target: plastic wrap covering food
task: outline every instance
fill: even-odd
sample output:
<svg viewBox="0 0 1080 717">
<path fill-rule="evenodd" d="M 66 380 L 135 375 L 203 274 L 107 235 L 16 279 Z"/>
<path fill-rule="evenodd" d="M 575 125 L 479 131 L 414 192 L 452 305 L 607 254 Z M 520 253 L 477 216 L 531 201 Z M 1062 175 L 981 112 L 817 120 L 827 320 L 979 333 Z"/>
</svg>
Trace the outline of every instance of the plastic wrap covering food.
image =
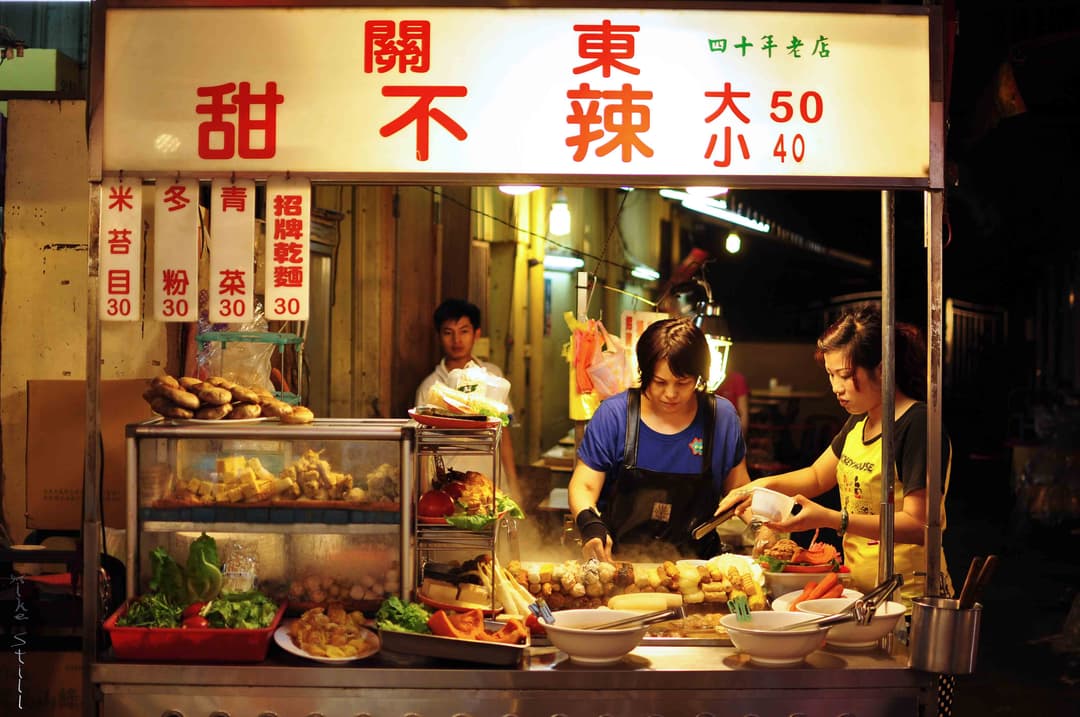
<svg viewBox="0 0 1080 717">
<path fill-rule="evenodd" d="M 348 610 L 374 610 L 386 595 L 399 594 L 401 585 L 397 526 L 388 526 L 386 531 L 356 535 L 315 534 L 289 536 L 287 551 L 287 570 L 278 580 L 261 580 L 260 587 L 267 595 L 287 602 L 291 610 L 341 603 Z"/>
</svg>

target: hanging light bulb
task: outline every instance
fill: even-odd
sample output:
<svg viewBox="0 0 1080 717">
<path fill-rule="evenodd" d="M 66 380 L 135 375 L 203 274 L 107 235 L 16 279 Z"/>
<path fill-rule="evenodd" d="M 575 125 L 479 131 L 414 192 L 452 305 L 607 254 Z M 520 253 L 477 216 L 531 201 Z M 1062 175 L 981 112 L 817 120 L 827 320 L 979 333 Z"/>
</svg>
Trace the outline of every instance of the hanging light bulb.
<svg viewBox="0 0 1080 717">
<path fill-rule="evenodd" d="M 499 185 L 499 190 L 503 193 L 514 196 L 524 195 L 541 188 L 539 186 L 531 185 Z"/>
<path fill-rule="evenodd" d="M 727 235 L 725 242 L 725 250 L 732 255 L 738 253 L 741 247 L 741 238 L 736 232 L 732 231 Z"/>
<path fill-rule="evenodd" d="M 564 236 L 570 234 L 571 224 L 571 217 L 567 199 L 563 190 L 559 189 L 551 206 L 548 223 L 549 234 L 553 236 Z"/>
</svg>

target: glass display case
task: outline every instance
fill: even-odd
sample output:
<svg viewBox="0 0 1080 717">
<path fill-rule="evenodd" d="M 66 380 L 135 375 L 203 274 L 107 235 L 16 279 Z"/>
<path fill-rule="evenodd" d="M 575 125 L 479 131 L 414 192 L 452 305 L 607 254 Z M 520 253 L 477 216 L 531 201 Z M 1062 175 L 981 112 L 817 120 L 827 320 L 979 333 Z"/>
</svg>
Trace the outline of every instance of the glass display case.
<svg viewBox="0 0 1080 717">
<path fill-rule="evenodd" d="M 127 598 L 147 592 L 152 573 L 151 553 L 161 547 L 182 564 L 191 542 L 205 532 L 216 540 L 226 584 L 233 589 L 256 587 L 295 611 L 333 600 L 344 602 L 349 609 L 375 610 L 385 595 L 407 596 L 415 582 L 411 540 L 413 502 L 400 497 L 414 495 L 415 425 L 407 420 L 355 419 L 319 419 L 312 425 L 283 425 L 272 421 L 242 422 L 161 419 L 127 426 L 128 496 Z"/>
</svg>

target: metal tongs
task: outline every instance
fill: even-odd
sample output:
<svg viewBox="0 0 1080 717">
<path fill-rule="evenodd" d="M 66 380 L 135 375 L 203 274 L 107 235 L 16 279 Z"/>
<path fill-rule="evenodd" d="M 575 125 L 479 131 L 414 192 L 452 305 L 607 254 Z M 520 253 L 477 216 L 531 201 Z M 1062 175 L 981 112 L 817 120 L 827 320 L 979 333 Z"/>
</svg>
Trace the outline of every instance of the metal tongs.
<svg viewBox="0 0 1080 717">
<path fill-rule="evenodd" d="M 646 626 L 665 621 L 685 618 L 685 609 L 681 606 L 641 614 L 626 618 L 590 626 L 583 628 L 589 630 L 602 630 L 636 626 Z"/>
<path fill-rule="evenodd" d="M 844 622 L 855 621 L 862 625 L 868 625 L 880 604 L 888 600 L 891 595 L 903 584 L 903 575 L 895 574 L 869 592 L 854 601 L 844 609 L 835 613 L 818 617 L 777 628 L 773 631 L 789 631 L 811 626 L 830 626 Z"/>
</svg>

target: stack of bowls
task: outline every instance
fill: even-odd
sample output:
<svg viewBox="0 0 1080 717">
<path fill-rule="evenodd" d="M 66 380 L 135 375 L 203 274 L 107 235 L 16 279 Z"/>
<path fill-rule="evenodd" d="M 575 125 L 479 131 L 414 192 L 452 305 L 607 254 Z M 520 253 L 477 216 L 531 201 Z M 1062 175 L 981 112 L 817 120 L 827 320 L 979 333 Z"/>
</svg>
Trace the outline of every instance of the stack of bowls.
<svg viewBox="0 0 1080 717">
<path fill-rule="evenodd" d="M 866 648 L 875 647 L 880 639 L 892 631 L 906 610 L 903 604 L 897 602 L 889 601 L 878 606 L 869 624 L 863 626 L 853 621 L 838 624 L 828 628 L 826 641 L 829 645 L 846 648 Z M 832 614 L 846 610 L 853 603 L 850 598 L 833 598 L 806 600 L 796 606 L 796 611 L 806 617 Z"/>
</svg>

